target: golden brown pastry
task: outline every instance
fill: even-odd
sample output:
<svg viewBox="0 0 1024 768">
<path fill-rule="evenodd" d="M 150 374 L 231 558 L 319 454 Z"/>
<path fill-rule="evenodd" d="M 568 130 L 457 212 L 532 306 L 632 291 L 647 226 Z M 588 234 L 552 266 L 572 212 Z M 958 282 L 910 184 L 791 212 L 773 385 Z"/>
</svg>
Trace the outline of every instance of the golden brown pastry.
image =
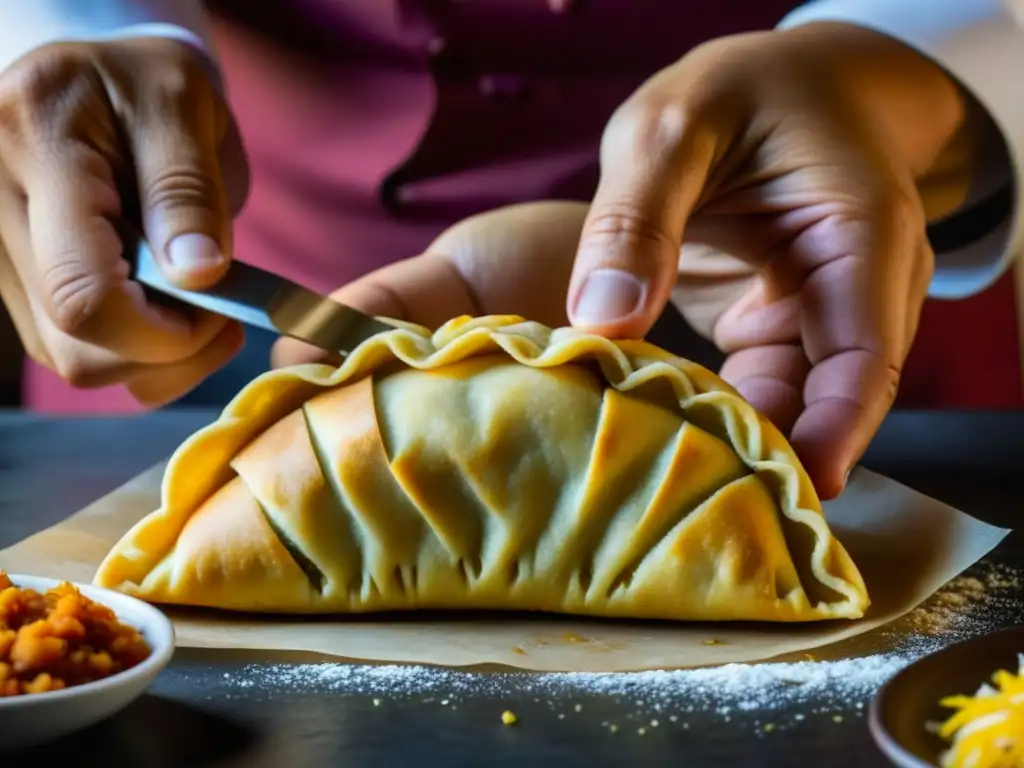
<svg viewBox="0 0 1024 768">
<path fill-rule="evenodd" d="M 784 437 L 728 385 L 709 371 L 642 341 L 612 341 L 569 328 L 553 330 L 515 316 L 456 318 L 435 332 L 406 324 L 365 341 L 339 367 L 308 365 L 272 371 L 257 378 L 228 405 L 219 419 L 187 440 L 174 454 L 164 476 L 162 506 L 130 530 L 102 562 L 94 582 L 156 602 L 248 611 L 340 614 L 403 609 L 505 609 L 658 619 L 803 621 L 861 617 L 869 602 L 862 577 L 826 523 L 812 484 Z"/>
</svg>

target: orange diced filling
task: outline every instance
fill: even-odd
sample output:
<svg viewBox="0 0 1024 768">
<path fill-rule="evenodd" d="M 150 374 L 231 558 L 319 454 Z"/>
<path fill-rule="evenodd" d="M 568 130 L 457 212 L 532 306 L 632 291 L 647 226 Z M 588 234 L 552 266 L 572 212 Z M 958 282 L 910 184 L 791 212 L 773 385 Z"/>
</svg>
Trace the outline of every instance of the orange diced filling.
<svg viewBox="0 0 1024 768">
<path fill-rule="evenodd" d="M 22 695 L 57 690 L 105 678 L 135 666 L 149 656 L 151 649 L 138 630 L 119 621 L 112 610 L 85 597 L 72 584 L 64 583 L 43 593 L 17 586 L 0 570 L 0 697 Z"/>
</svg>

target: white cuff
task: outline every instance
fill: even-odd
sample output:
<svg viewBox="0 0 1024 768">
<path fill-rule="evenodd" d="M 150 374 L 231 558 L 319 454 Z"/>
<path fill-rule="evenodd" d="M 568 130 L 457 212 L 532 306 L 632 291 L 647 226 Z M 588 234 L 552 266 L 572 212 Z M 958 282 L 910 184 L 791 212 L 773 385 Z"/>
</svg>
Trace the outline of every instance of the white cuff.
<svg viewBox="0 0 1024 768">
<path fill-rule="evenodd" d="M 205 56 L 211 81 L 223 91 L 223 84 L 215 54 L 209 40 L 205 16 L 200 0 L 21 0 L 7 0 L 11 10 L 4 12 L 0 28 L 0 72 L 31 51 L 44 45 L 60 41 L 93 41 L 138 36 L 156 36 L 176 39 L 194 46 Z"/>
<path fill-rule="evenodd" d="M 1013 186 L 1013 199 L 1009 214 L 970 244 L 936 252 L 936 271 L 928 295 L 939 298 L 961 298 L 978 293 L 996 281 L 1009 268 L 1024 240 L 1024 97 L 1020 85 L 1024 72 L 1024 20 L 1010 8 L 1014 0 L 814 0 L 793 11 L 778 25 L 781 29 L 820 20 L 851 23 L 884 33 L 914 48 L 943 66 L 985 107 L 1002 134 L 1004 144 L 989 155 L 979 173 L 966 208 L 1003 186 Z"/>
</svg>

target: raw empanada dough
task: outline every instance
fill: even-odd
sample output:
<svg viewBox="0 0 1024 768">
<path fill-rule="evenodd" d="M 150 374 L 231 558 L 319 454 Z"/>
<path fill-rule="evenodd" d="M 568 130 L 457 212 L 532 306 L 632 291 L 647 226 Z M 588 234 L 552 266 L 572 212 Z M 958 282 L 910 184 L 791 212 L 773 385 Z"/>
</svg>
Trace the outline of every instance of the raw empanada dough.
<svg viewBox="0 0 1024 768">
<path fill-rule="evenodd" d="M 654 619 L 803 621 L 862 617 L 869 601 L 862 577 L 827 525 L 811 482 L 784 437 L 719 377 L 643 341 L 612 341 L 569 328 L 553 330 L 515 316 L 456 318 L 435 332 L 405 324 L 363 342 L 339 368 L 311 364 L 268 372 L 250 383 L 213 423 L 186 441 L 171 458 L 162 485 L 162 506 L 135 525 L 104 559 L 94 581 L 153 602 L 264 612 L 338 614 L 407 609 L 509 609 Z"/>
</svg>

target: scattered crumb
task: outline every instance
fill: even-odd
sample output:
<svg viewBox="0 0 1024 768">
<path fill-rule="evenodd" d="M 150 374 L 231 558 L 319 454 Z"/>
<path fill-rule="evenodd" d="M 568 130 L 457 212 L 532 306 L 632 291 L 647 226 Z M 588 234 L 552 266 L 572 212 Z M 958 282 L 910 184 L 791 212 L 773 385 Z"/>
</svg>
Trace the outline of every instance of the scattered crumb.
<svg viewBox="0 0 1024 768">
<path fill-rule="evenodd" d="M 975 576 L 959 576 L 953 579 L 923 605 L 912 611 L 907 618 L 911 628 L 923 634 L 932 636 L 944 634 L 954 628 L 958 622 L 962 621 L 964 610 L 973 608 L 990 599 L 993 591 L 1017 590 L 1020 585 L 1020 577 L 1013 571 L 1005 567 L 993 566 Z"/>
<path fill-rule="evenodd" d="M 646 734 L 646 728 L 640 726 L 637 730 L 638 735 L 642 736 Z"/>
<path fill-rule="evenodd" d="M 724 641 L 717 639 L 711 638 L 713 639 L 707 639 L 701 642 L 703 645 L 708 646 L 720 645 L 724 644 Z"/>
<path fill-rule="evenodd" d="M 650 722 L 650 726 L 653 727 L 658 727 L 660 722 L 656 719 L 652 719 Z"/>
<path fill-rule="evenodd" d="M 1006 568 L 1000 569 L 993 569 L 985 575 L 985 584 L 989 589 L 1002 590 L 1018 590 L 1021 586 L 1021 581 L 1018 573 Z"/>
<path fill-rule="evenodd" d="M 520 655 L 526 655 L 526 651 L 520 646 L 516 646 L 512 649 L 514 653 Z"/>
<path fill-rule="evenodd" d="M 510 726 L 516 724 L 518 720 L 517 716 L 513 712 L 509 710 L 505 710 L 501 716 L 501 720 L 505 726 Z"/>
<path fill-rule="evenodd" d="M 373 698 L 374 706 L 412 701 L 450 706 L 460 701 L 469 708 L 480 695 L 508 704 L 532 699 L 537 706 L 547 704 L 551 714 L 581 712 L 592 697 L 611 699 L 627 732 L 634 727 L 644 733 L 669 721 L 679 730 L 694 730 L 682 718 L 699 713 L 759 735 L 826 718 L 838 723 L 864 717 L 868 703 L 881 685 L 919 657 L 953 643 L 1014 623 L 1024 623 L 1024 601 L 1014 589 L 1024 583 L 1024 569 L 983 563 L 953 580 L 902 620 L 880 633 L 890 641 L 886 651 L 865 656 L 822 660 L 811 653 L 798 653 L 796 662 L 773 662 L 623 673 L 477 673 L 409 665 L 358 665 L 342 663 L 247 665 L 222 679 L 229 694 L 271 696 L 288 689 L 351 693 Z M 577 634 L 556 632 L 549 643 L 539 638 L 516 646 L 516 653 L 532 647 L 553 644 L 555 637 L 564 641 L 595 643 Z M 621 727 L 606 721 L 601 727 L 614 733 Z M 710 638 L 696 642 L 714 646 L 720 641 Z"/>
</svg>

